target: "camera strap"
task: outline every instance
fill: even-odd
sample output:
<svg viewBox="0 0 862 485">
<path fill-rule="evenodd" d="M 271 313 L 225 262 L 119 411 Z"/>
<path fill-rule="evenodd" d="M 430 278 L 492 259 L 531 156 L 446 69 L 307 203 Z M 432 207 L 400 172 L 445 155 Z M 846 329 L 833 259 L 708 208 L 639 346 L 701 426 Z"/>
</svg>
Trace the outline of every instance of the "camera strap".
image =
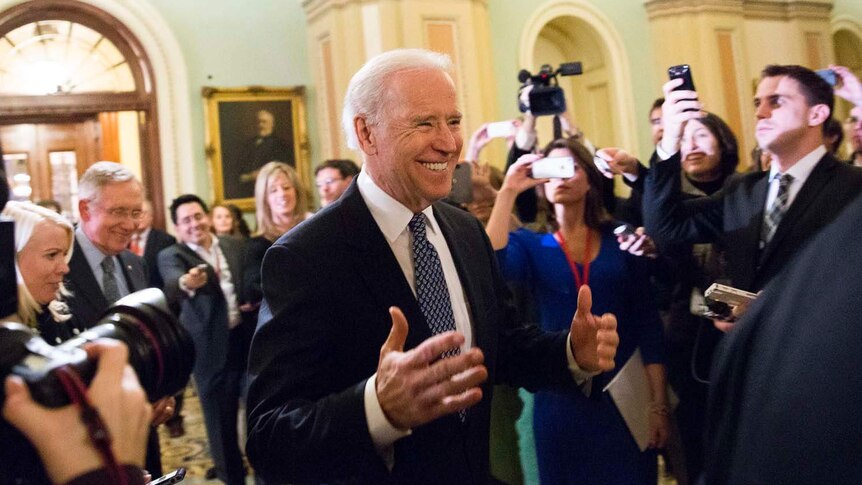
<svg viewBox="0 0 862 485">
<path fill-rule="evenodd" d="M 105 466 L 112 483 L 123 485 L 127 485 L 127 477 L 122 471 L 111 448 L 112 439 L 109 432 L 97 409 L 88 400 L 86 387 L 77 371 L 69 365 L 65 365 L 54 370 L 73 404 L 79 405 L 81 419 L 87 429 L 90 440 L 100 455 Z"/>
</svg>

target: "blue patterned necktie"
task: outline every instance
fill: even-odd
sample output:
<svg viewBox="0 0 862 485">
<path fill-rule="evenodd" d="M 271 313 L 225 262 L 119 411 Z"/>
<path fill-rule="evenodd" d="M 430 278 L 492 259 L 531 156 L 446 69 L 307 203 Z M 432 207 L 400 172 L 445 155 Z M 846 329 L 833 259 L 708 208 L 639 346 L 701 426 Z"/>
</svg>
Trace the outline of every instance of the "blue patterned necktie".
<svg viewBox="0 0 862 485">
<path fill-rule="evenodd" d="M 789 193 L 788 188 L 793 180 L 793 176 L 786 174 L 778 174 L 774 177 L 778 179 L 779 185 L 776 197 L 768 209 L 764 222 L 761 237 L 761 247 L 765 247 L 771 240 L 774 235 L 781 220 L 786 212 Z"/>
<path fill-rule="evenodd" d="M 413 238 L 412 245 L 414 260 L 416 291 L 418 301 L 421 311 L 434 335 L 448 331 L 456 330 L 449 293 L 439 256 L 435 248 L 427 239 L 425 218 L 424 214 L 420 213 L 413 216 L 408 226 Z M 453 355 L 450 351 L 444 356 Z"/>
<path fill-rule="evenodd" d="M 433 335 L 456 330 L 451 302 L 440 259 L 436 250 L 427 238 L 425 217 L 423 213 L 414 214 L 408 225 L 413 238 L 412 245 L 414 260 L 414 272 L 417 297 L 420 309 L 428 324 Z M 460 353 L 460 349 L 454 348 L 443 353 L 442 357 L 446 358 Z M 457 415 L 462 423 L 466 420 L 466 410 L 460 410 Z"/>
</svg>

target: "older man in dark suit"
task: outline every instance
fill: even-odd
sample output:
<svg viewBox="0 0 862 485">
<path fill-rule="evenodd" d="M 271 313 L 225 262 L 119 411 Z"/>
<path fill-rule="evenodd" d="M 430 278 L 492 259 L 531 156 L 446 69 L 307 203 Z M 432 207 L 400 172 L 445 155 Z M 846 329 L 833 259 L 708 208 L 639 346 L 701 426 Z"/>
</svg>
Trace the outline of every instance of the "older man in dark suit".
<svg viewBox="0 0 862 485">
<path fill-rule="evenodd" d="M 653 168 L 646 179 L 644 199 L 646 229 L 659 243 L 684 242 L 692 243 L 721 241 L 726 249 L 727 271 L 731 286 L 754 292 L 762 289 L 819 230 L 834 220 L 862 189 L 862 170 L 839 162 L 823 147 L 823 124 L 831 117 L 834 101 L 832 87 L 811 70 L 798 66 L 768 66 L 764 70 L 754 98 L 757 120 L 756 136 L 760 147 L 773 154 L 772 169 L 767 172 L 752 173 L 733 182 L 711 197 L 685 201 L 680 194 L 680 149 L 682 130 L 686 122 L 701 117 L 701 106 L 694 91 L 675 91 L 682 81 L 672 80 L 664 85 L 666 100 L 663 107 L 664 133 L 652 161 Z"/>
<path fill-rule="evenodd" d="M 66 298 L 75 331 L 80 331 L 94 326 L 102 315 L 116 300 L 131 293 L 148 287 L 146 272 L 142 259 L 126 249 L 142 217 L 143 186 L 129 169 L 118 163 L 104 161 L 95 163 L 85 171 L 78 184 L 80 222 L 75 233 L 75 246 L 64 283 L 71 295 Z M 161 475 L 161 464 L 158 437 L 154 430 L 150 434 L 147 453 L 147 469 L 155 476 Z M 159 424 L 173 414 L 174 398 L 166 398 L 155 404 L 154 424 Z"/>
<path fill-rule="evenodd" d="M 241 241 L 228 237 L 217 237 L 209 231 L 211 226 L 206 204 L 196 195 L 186 194 L 178 197 L 170 204 L 171 217 L 176 227 L 179 242 L 159 252 L 158 267 L 165 284 L 164 291 L 172 307 L 180 308 L 179 320 L 192 336 L 196 349 L 196 360 L 193 373 L 204 415 L 211 454 L 215 463 L 216 475 L 228 485 L 241 485 L 245 483 L 245 473 L 238 441 L 237 418 L 242 380 L 248 352 L 244 345 L 241 309 L 242 300 L 243 248 Z"/>
<path fill-rule="evenodd" d="M 262 268 L 264 299 L 250 355 L 249 427 L 248 455 L 258 474 L 271 483 L 487 483 L 491 384 L 502 381 L 531 388 L 573 388 L 592 373 L 612 368 L 618 339 L 614 316 L 595 317 L 589 313 L 589 289 L 582 289 L 580 305 L 569 332 L 551 334 L 513 322 L 509 296 L 481 224 L 467 213 L 437 201 L 449 194 L 453 171 L 461 151 L 460 114 L 448 57 L 422 50 L 396 50 L 371 58 L 349 84 L 343 119 L 351 147 L 362 149 L 364 169 L 342 198 L 281 238 L 267 253 Z"/>
</svg>

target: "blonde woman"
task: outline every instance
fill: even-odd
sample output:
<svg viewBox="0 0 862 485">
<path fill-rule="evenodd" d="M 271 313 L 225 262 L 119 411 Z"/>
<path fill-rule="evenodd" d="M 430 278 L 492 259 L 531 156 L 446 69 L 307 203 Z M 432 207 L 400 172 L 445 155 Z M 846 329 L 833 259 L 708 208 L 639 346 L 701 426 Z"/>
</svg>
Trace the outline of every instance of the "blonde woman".
<svg viewBox="0 0 862 485">
<path fill-rule="evenodd" d="M 257 233 L 246 242 L 246 272 L 244 282 L 246 301 L 258 304 L 262 299 L 260 268 L 266 251 L 278 238 L 312 215 L 308 210 L 309 205 L 310 191 L 300 180 L 295 170 L 289 164 L 274 161 L 266 164 L 259 171 L 255 185 L 255 193 Z"/>
<path fill-rule="evenodd" d="M 15 245 L 16 257 L 15 264 L 18 287 L 18 309 L 16 314 L 7 316 L 2 320 L 19 322 L 38 330 L 44 339 L 51 344 L 58 344 L 72 336 L 71 328 L 65 323 L 70 317 L 67 306 L 59 300 L 64 293 L 63 278 L 68 272 L 73 246 L 73 229 L 68 220 L 53 211 L 28 202 L 9 201 L 3 211 L 3 215 L 15 221 Z"/>
</svg>

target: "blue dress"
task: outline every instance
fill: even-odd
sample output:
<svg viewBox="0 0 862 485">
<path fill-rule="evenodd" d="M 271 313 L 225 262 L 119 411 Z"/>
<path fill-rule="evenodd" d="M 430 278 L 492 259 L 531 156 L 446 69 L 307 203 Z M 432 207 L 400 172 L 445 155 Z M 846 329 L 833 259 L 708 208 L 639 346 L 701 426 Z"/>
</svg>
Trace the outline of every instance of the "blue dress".
<svg viewBox="0 0 862 485">
<path fill-rule="evenodd" d="M 613 224 L 605 224 L 601 229 L 601 247 L 597 258 L 591 262 L 589 281 L 593 296 L 592 313 L 599 315 L 609 312 L 617 316 L 620 342 L 615 359 L 616 370 L 594 377 L 590 398 L 579 392 L 541 391 L 535 394 L 533 424 L 540 481 L 544 484 L 655 484 L 657 479 L 656 453 L 652 450 L 641 453 L 608 394 L 601 391 L 639 346 L 646 364 L 662 362 L 662 325 L 651 299 L 644 259 L 621 251 L 612 232 Z M 539 324 L 544 330 L 557 331 L 568 329 L 577 306 L 577 293 L 574 275 L 560 246 L 552 234 L 543 234 L 521 229 L 510 234 L 508 246 L 496 253 L 504 275 L 510 281 L 518 281 L 531 289 L 538 312 Z"/>
</svg>

